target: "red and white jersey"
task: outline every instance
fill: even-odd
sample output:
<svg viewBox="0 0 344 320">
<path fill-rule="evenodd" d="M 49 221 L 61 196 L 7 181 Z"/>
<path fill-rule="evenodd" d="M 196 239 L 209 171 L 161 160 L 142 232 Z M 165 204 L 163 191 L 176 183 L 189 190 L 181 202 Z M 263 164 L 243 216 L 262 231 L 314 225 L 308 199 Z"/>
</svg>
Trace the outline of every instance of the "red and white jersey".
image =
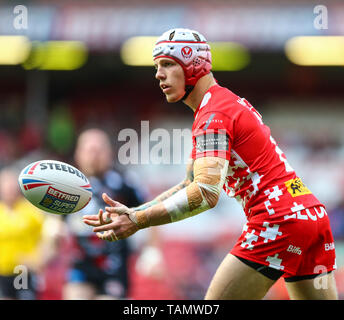
<svg viewBox="0 0 344 320">
<path fill-rule="evenodd" d="M 226 180 L 223 188 L 227 194 L 240 202 L 248 218 L 263 212 L 274 213 L 274 207 L 278 206 L 280 213 L 285 207 L 285 215 L 287 220 L 289 214 L 292 218 L 291 210 L 293 206 L 297 209 L 301 204 L 305 209 L 321 204 L 306 186 L 302 182 L 288 162 L 284 154 L 271 136 L 269 127 L 264 124 L 261 116 L 248 101 L 236 95 L 228 89 L 215 84 L 205 94 L 202 101 L 194 113 L 195 120 L 192 128 L 193 148 L 191 157 L 195 159 L 207 156 L 214 156 L 224 158 L 230 161 Z"/>
</svg>

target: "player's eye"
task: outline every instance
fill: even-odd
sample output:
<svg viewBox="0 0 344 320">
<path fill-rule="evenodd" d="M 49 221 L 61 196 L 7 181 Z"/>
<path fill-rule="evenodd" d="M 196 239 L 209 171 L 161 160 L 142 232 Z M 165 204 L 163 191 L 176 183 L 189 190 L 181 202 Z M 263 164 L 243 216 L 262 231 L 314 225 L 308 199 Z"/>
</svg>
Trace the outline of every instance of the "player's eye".
<svg viewBox="0 0 344 320">
<path fill-rule="evenodd" d="M 155 71 L 159 71 L 158 70 L 160 64 L 160 67 L 165 68 L 167 68 L 176 64 L 174 62 L 166 61 L 162 61 L 158 64 L 155 64 L 154 67 Z"/>
</svg>

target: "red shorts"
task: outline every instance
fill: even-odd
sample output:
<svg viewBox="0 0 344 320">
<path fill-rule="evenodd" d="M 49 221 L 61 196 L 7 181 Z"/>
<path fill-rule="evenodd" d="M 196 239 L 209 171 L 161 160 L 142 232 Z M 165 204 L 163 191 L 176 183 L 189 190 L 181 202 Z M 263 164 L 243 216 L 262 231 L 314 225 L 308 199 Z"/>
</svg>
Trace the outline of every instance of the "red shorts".
<svg viewBox="0 0 344 320">
<path fill-rule="evenodd" d="M 267 212 L 258 214 L 250 218 L 243 228 L 243 232 L 232 250 L 231 254 L 284 272 L 283 277 L 291 277 L 318 274 L 331 271 L 336 269 L 335 260 L 335 251 L 333 238 L 327 213 L 323 206 L 316 206 L 306 209 L 301 207 L 291 211 L 279 212 L 279 214 L 269 215 Z"/>
</svg>

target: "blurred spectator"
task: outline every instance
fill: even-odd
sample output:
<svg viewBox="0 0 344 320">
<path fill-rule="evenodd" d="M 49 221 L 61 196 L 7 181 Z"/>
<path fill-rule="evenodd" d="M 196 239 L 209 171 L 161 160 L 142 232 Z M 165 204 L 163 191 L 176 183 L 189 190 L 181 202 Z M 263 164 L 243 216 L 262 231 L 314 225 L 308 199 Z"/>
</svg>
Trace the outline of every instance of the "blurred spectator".
<svg viewBox="0 0 344 320">
<path fill-rule="evenodd" d="M 4 168 L 0 173 L 0 273 L 0 297 L 3 299 L 36 299 L 37 287 L 36 275 L 44 262 L 41 249 L 42 231 L 44 218 L 41 212 L 22 197 L 17 180 L 18 175 L 16 171 L 10 168 Z M 22 276 L 22 286 L 16 287 L 16 281 L 20 280 Z"/>
<path fill-rule="evenodd" d="M 72 255 L 72 261 L 67 277 L 67 283 L 64 288 L 63 299 L 99 299 L 126 298 L 129 286 L 128 271 L 128 260 L 130 253 L 128 240 L 122 240 L 112 243 L 100 240 L 82 221 L 82 215 L 98 213 L 99 208 L 104 208 L 105 204 L 102 198 L 102 193 L 105 192 L 115 199 L 131 207 L 136 206 L 143 202 L 138 191 L 129 185 L 125 180 L 124 176 L 112 169 L 112 163 L 113 155 L 110 140 L 106 133 L 99 129 L 88 129 L 79 136 L 75 152 L 75 162 L 82 172 L 89 178 L 93 191 L 92 201 L 82 211 L 67 216 L 66 220 L 75 240 L 75 250 Z"/>
</svg>

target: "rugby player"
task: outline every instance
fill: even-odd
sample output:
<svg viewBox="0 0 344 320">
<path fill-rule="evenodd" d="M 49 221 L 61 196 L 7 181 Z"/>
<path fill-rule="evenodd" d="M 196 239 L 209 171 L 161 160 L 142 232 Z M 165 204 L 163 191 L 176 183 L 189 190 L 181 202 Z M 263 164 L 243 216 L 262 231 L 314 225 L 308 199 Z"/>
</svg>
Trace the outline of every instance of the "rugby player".
<svg viewBox="0 0 344 320">
<path fill-rule="evenodd" d="M 129 208 L 103 194 L 103 199 L 109 206 L 94 215 L 84 216 L 84 222 L 93 227 L 99 238 L 110 241 L 124 239 L 141 229 L 178 221 L 193 216 L 216 206 L 222 189 L 242 205 L 247 221 L 237 242 L 219 266 L 204 299 L 262 299 L 278 278 L 283 277 L 291 299 L 338 299 L 333 271 L 336 267 L 334 242 L 326 209 L 306 186 L 292 168 L 256 109 L 245 99 L 218 84 L 211 72 L 211 52 L 205 38 L 199 32 L 187 29 L 173 29 L 164 33 L 157 41 L 153 51 L 153 57 L 156 70 L 156 78 L 169 103 L 182 101 L 193 110 L 195 119 L 192 130 L 193 148 L 184 180 L 152 201 L 136 208 Z"/>
</svg>

